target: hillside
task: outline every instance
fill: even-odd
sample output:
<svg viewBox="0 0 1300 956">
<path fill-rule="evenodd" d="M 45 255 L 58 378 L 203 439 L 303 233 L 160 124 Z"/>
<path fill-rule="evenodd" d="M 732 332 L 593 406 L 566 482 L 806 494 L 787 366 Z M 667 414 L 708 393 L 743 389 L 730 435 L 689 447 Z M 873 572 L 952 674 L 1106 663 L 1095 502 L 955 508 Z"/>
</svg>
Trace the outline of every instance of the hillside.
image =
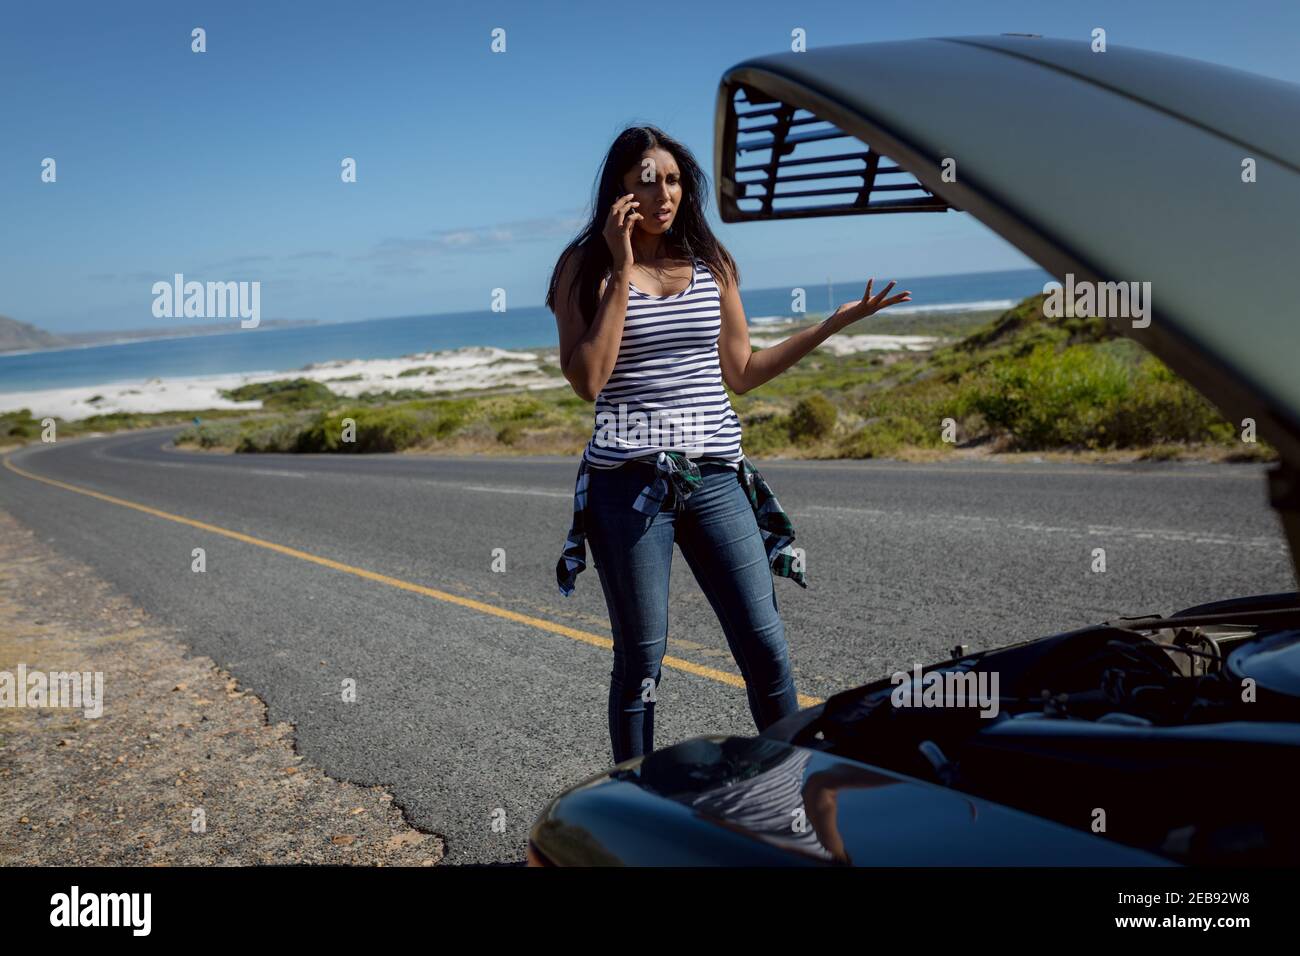
<svg viewBox="0 0 1300 956">
<path fill-rule="evenodd" d="M 1030 298 L 959 340 L 928 353 L 857 354 L 830 361 L 814 353 L 785 374 L 734 402 L 744 424 L 746 451 L 819 457 L 871 457 L 925 449 L 935 453 L 982 446 L 995 451 L 1097 450 L 1138 449 L 1159 457 L 1176 456 L 1188 446 L 1214 446 L 1228 456 L 1267 457 L 1272 451 L 1261 445 L 1245 446 L 1218 411 L 1160 361 L 1129 340 L 1115 335 L 1100 318 L 1046 318 L 1041 295 Z"/>
<path fill-rule="evenodd" d="M 0 352 L 56 347 L 67 343 L 62 337 L 49 333 L 34 326 L 0 315 Z"/>
</svg>

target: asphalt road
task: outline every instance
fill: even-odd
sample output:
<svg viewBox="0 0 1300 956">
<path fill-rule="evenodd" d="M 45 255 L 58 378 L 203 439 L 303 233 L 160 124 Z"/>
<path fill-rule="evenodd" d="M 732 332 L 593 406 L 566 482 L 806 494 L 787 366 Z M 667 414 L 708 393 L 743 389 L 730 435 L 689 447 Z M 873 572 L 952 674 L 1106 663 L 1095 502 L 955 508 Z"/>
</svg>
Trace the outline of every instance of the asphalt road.
<svg viewBox="0 0 1300 956">
<path fill-rule="evenodd" d="M 608 622 L 596 570 L 588 567 L 568 600 L 558 594 L 553 569 L 570 522 L 576 459 L 385 456 L 231 456 L 177 452 L 164 430 L 24 447 L 9 458 L 20 470 L 118 500 L 94 497 L 0 468 L 0 504 L 59 549 L 82 560 L 269 702 L 270 718 L 295 724 L 300 752 L 337 778 L 389 787 L 415 824 L 445 837 L 451 864 L 521 861 L 527 830 L 549 796 L 610 766 L 606 705 L 610 656 Z M 1211 600 L 1296 587 L 1278 525 L 1266 502 L 1262 467 L 1243 465 L 934 464 L 759 461 L 807 551 L 808 591 L 781 577 L 775 581 L 800 693 L 816 699 L 910 666 L 945 658 L 954 643 L 993 647 L 1122 615 L 1169 611 Z M 753 734 L 743 690 L 716 619 L 679 553 L 674 560 L 668 654 L 656 715 L 658 746 L 705 732 Z M 206 573 L 191 571 L 193 548 L 206 549 Z M 1106 572 L 1092 571 L 1094 548 L 1105 548 Z M 340 687 L 355 679 L 357 701 L 344 704 Z M 491 570 L 495 548 L 505 551 L 506 571 Z"/>
</svg>

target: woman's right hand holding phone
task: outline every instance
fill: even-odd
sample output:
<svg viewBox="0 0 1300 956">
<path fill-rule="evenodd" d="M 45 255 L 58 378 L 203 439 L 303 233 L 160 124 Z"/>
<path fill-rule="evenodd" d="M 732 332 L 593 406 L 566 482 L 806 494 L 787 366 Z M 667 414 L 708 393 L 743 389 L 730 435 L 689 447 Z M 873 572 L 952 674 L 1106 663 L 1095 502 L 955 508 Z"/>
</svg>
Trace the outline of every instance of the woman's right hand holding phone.
<svg viewBox="0 0 1300 956">
<path fill-rule="evenodd" d="M 623 195 L 612 204 L 603 232 L 604 237 L 612 254 L 612 267 L 614 271 L 625 271 L 633 260 L 630 236 L 636 220 L 645 218 L 634 208 L 640 204 L 633 199 L 634 194 L 629 193 Z"/>
</svg>

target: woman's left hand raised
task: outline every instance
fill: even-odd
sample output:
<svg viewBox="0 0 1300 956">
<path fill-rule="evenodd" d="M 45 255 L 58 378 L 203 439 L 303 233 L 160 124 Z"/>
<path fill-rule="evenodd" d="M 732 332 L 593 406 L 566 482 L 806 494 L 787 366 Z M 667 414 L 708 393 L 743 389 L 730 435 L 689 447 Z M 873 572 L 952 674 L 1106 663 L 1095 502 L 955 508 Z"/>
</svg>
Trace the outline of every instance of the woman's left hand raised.
<svg viewBox="0 0 1300 956">
<path fill-rule="evenodd" d="M 841 328 L 895 304 L 910 301 L 910 291 L 906 290 L 893 296 L 888 295 L 896 283 L 892 281 L 880 292 L 873 296 L 872 291 L 874 277 L 868 280 L 863 298 L 840 306 L 831 316 Z"/>
</svg>

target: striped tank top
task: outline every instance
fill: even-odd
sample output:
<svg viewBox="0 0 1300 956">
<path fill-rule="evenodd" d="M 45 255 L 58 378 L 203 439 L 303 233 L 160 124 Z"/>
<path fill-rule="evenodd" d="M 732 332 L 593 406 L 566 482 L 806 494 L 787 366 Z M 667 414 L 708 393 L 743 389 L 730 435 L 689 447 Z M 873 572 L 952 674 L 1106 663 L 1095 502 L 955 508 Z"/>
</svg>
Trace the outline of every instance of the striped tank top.
<svg viewBox="0 0 1300 956">
<path fill-rule="evenodd" d="M 723 387 L 718 347 L 721 328 L 720 291 L 709 269 L 699 260 L 694 258 L 691 284 L 679 294 L 653 297 L 629 284 L 627 311 L 618 357 L 608 381 L 595 400 L 595 427 L 582 457 L 594 467 L 613 467 L 634 458 L 653 457 L 661 451 L 678 451 L 692 458 L 721 459 L 738 468 L 742 457 L 740 424 Z"/>
</svg>

